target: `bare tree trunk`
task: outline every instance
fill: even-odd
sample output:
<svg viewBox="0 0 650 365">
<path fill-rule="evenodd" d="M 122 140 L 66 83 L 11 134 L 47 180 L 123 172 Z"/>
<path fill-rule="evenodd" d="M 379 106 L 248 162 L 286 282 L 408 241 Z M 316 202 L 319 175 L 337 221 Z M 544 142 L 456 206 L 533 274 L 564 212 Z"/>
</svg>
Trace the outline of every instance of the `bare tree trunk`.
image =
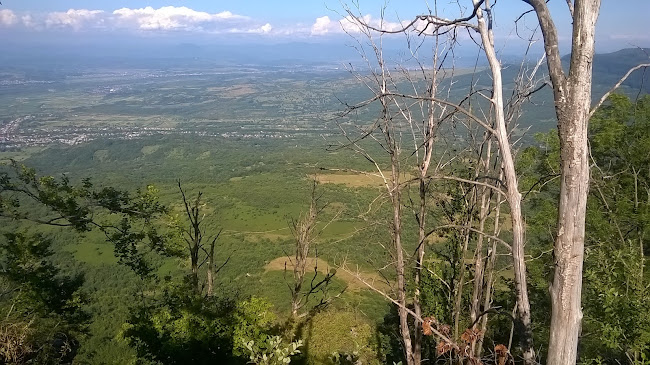
<svg viewBox="0 0 650 365">
<path fill-rule="evenodd" d="M 502 164 L 506 186 L 506 197 L 510 210 L 513 237 L 512 246 L 512 253 L 515 289 L 517 300 L 517 317 L 521 325 L 522 333 L 521 343 L 525 364 L 532 364 L 536 361 L 532 340 L 530 305 L 527 286 L 526 267 L 524 256 L 524 232 L 523 217 L 521 207 L 521 195 L 518 189 L 518 181 L 515 169 L 513 155 L 505 122 L 501 65 L 497 58 L 494 46 L 493 35 L 491 29 L 486 22 L 481 10 L 478 8 L 477 15 L 478 25 L 481 36 L 483 47 L 491 69 L 493 78 L 493 93 L 491 102 L 494 106 L 496 126 L 496 136 L 501 154 Z M 478 0 L 473 0 L 477 4 Z"/>
<path fill-rule="evenodd" d="M 398 314 L 400 322 L 400 330 L 404 347 L 405 357 L 408 365 L 417 365 L 414 361 L 412 342 L 409 328 L 408 319 L 409 314 L 407 310 L 405 271 L 405 261 L 401 238 L 402 223 L 401 218 L 401 194 L 399 160 L 399 153 L 396 149 L 390 130 L 390 126 L 386 126 L 384 131 L 390 150 L 391 156 L 391 173 L 392 173 L 389 193 L 391 200 L 393 210 L 392 223 L 392 238 L 396 261 L 395 266 L 397 278 L 398 304 Z"/>
<path fill-rule="evenodd" d="M 422 318 L 422 312 L 420 300 L 420 293 L 421 277 L 425 252 L 425 241 L 427 237 L 426 226 L 427 208 L 428 179 L 427 177 L 432 157 L 435 138 L 437 130 L 435 116 L 435 102 L 431 101 L 429 104 L 428 113 L 423 138 L 424 155 L 422 161 L 419 166 L 419 200 L 420 204 L 417 218 L 418 226 L 418 247 L 416 255 L 416 266 L 414 282 L 415 284 L 414 307 L 414 311 L 418 317 Z M 422 322 L 416 317 L 414 321 L 414 361 L 417 365 L 421 362 L 422 342 Z M 435 97 L 437 86 L 437 72 L 433 71 L 430 89 L 430 95 Z M 434 55 L 434 67 L 437 63 L 437 55 Z"/>
<path fill-rule="evenodd" d="M 316 190 L 317 182 L 313 181 L 312 186 L 309 211 L 305 214 L 301 214 L 300 218 L 296 221 L 293 220 L 290 227 L 294 236 L 295 244 L 295 252 L 292 260 L 293 268 L 293 286 L 290 286 L 291 294 L 291 311 L 293 319 L 297 319 L 300 317 L 299 312 L 307 303 L 308 295 L 303 294 L 303 286 L 307 269 L 308 262 L 312 244 L 317 234 L 314 231 L 316 227 L 318 216 L 322 209 L 318 204 L 319 198 Z"/>
<path fill-rule="evenodd" d="M 198 246 L 193 246 L 190 253 L 191 265 L 191 285 L 196 294 L 200 292 L 199 282 L 198 253 Z"/>
<path fill-rule="evenodd" d="M 582 317 L 581 305 L 582 271 L 583 265 L 586 206 L 589 183 L 588 149 L 587 142 L 587 125 L 591 86 L 574 80 L 579 84 L 569 87 L 575 91 L 570 99 L 577 108 L 570 108 L 560 122 L 559 129 L 561 148 L 561 179 L 558 218 L 558 233 L 554 248 L 555 268 L 553 282 L 550 289 L 552 302 L 552 310 L 550 334 L 548 364 L 575 364 Z M 575 9 L 579 12 L 580 6 Z"/>
<path fill-rule="evenodd" d="M 474 266 L 474 284 L 470 309 L 470 319 L 473 324 L 472 329 L 478 328 L 478 324 L 477 319 L 481 312 L 480 304 L 484 294 L 483 289 L 485 282 L 484 260 L 483 253 L 483 243 L 485 238 L 483 234 L 488 216 L 491 200 L 491 191 L 486 187 L 481 187 L 481 201 L 479 213 L 479 235 L 475 249 Z M 488 176 L 490 166 L 492 142 L 490 132 L 485 132 L 486 136 L 485 141 L 487 145 L 485 156 L 482 163 L 483 173 Z M 476 340 L 473 340 L 471 349 L 472 354 L 476 354 Z"/>
<path fill-rule="evenodd" d="M 490 307 L 492 302 L 492 292 L 494 284 L 494 275 L 498 246 L 496 240 L 492 240 L 492 246 L 487 256 L 487 262 L 485 272 L 486 277 L 487 275 L 483 308 L 486 309 Z M 496 208 L 494 220 L 494 225 L 493 236 L 498 237 L 500 230 L 500 223 L 501 199 L 502 199 L 501 195 L 497 193 L 496 200 Z M 480 358 L 482 353 L 482 348 L 485 332 L 487 328 L 488 314 L 485 314 L 481 319 L 481 325 L 480 329 L 482 334 L 479 338 L 477 345 L 476 357 Z M 502 172 L 499 177 L 502 178 Z"/>
<path fill-rule="evenodd" d="M 303 218 L 297 223 L 296 230 L 296 247 L 293 265 L 293 269 L 294 285 L 291 292 L 292 298 L 291 305 L 292 315 L 295 320 L 298 316 L 298 312 L 302 306 L 302 287 L 304 280 L 310 245 L 310 233 L 311 235 L 310 219 L 313 207 L 313 204 L 310 208 L 309 216 Z"/>
<path fill-rule="evenodd" d="M 216 241 L 216 237 L 210 244 L 210 250 L 208 254 L 208 260 L 207 279 L 206 277 L 207 283 L 207 296 L 209 297 L 213 295 L 214 277 L 214 249 Z"/>
<path fill-rule="evenodd" d="M 550 334 L 547 363 L 552 365 L 575 364 L 577 360 L 577 349 L 582 320 L 581 299 L 586 207 L 589 183 L 588 147 L 587 130 L 591 101 L 592 71 L 595 37 L 595 26 L 600 6 L 600 0 L 576 0 L 572 12 L 573 22 L 572 49 L 568 76 L 564 74 L 559 53 L 557 31 L 545 1 L 541 0 L 526 0 L 535 10 L 543 33 L 548 66 L 553 87 L 560 142 L 561 176 L 557 234 L 554 249 L 555 266 L 553 282 L 550 288 L 552 306 Z"/>
<path fill-rule="evenodd" d="M 470 238 L 472 231 L 468 228 L 465 233 L 463 247 L 459 259 L 460 272 L 459 273 L 459 281 L 456 288 L 453 311 L 454 321 L 453 325 L 454 327 L 454 337 L 458 339 L 460 331 L 460 317 L 462 305 L 462 301 L 465 279 L 465 258 L 467 254 Z M 468 202 L 468 210 L 467 227 L 472 227 L 473 223 L 473 217 L 470 210 L 470 205 Z M 476 199 L 475 189 L 473 189 L 472 201 Z"/>
<path fill-rule="evenodd" d="M 422 312 L 420 300 L 420 294 L 421 274 L 425 251 L 425 247 L 426 233 L 425 229 L 426 219 L 426 195 L 427 191 L 426 186 L 426 169 L 420 168 L 419 191 L 420 204 L 418 218 L 419 231 L 418 238 L 419 245 L 416 254 L 416 266 L 414 282 L 415 286 L 414 303 L 414 311 L 418 317 L 422 318 Z M 419 364 L 421 357 L 422 331 L 421 329 L 422 324 L 416 317 L 414 320 L 415 327 L 414 338 L 414 363 Z"/>
<path fill-rule="evenodd" d="M 187 244 L 189 252 L 191 272 L 190 279 L 192 288 L 195 294 L 199 294 L 201 290 L 199 286 L 199 251 L 202 246 L 201 244 L 203 236 L 203 233 L 201 227 L 202 220 L 200 212 L 202 192 L 198 193 L 196 198 L 191 205 L 188 201 L 179 179 L 178 186 L 181 193 L 185 209 L 189 222 L 189 228 L 183 230 L 185 236 L 184 238 Z"/>
<path fill-rule="evenodd" d="M 204 286 L 207 285 L 207 296 L 211 296 L 213 293 L 214 276 L 229 262 L 230 256 L 215 272 L 214 265 L 214 250 L 216 242 L 221 233 L 221 230 L 212 240 L 209 251 L 207 251 L 203 242 L 204 235 L 203 226 L 203 220 L 206 216 L 201 214 L 202 202 L 202 194 L 200 191 L 192 202 L 189 202 L 179 179 L 178 186 L 182 196 L 184 206 L 188 220 L 188 228 L 182 227 L 181 230 L 189 252 L 191 273 L 190 278 L 192 289 L 196 295 L 202 292 Z M 208 261 L 208 267 L 206 281 L 205 285 L 199 285 L 199 270 Z M 199 263 L 201 251 L 205 253 L 206 257 Z"/>
<path fill-rule="evenodd" d="M 391 188 L 392 192 L 391 197 L 393 208 L 393 242 L 396 253 L 396 267 L 398 298 L 399 305 L 398 309 L 398 313 L 400 321 L 400 330 L 404 347 L 405 355 L 408 365 L 417 365 L 414 361 L 412 344 L 408 321 L 408 315 L 406 297 L 405 266 L 404 254 L 401 239 L 401 193 L 399 183 L 399 173 L 397 157 L 394 154 L 391 158 L 393 174 Z"/>
<path fill-rule="evenodd" d="M 416 266 L 414 282 L 415 286 L 414 303 L 414 311 L 418 317 L 422 318 L 422 310 L 420 300 L 420 295 L 421 275 L 425 251 L 426 229 L 426 195 L 427 191 L 426 186 L 426 168 L 420 168 L 419 191 L 420 203 L 418 219 L 419 230 L 418 239 L 419 244 L 416 255 Z M 417 317 L 414 320 L 414 362 L 419 365 L 421 358 L 422 332 L 421 328 L 422 324 Z M 431 115 L 431 119 L 434 117 Z"/>
</svg>

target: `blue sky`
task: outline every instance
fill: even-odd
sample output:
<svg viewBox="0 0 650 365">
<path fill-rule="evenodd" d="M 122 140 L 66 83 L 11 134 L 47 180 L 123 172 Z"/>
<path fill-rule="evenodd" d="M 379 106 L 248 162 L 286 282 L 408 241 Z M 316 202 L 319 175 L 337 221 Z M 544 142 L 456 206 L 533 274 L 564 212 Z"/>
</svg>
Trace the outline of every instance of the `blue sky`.
<svg viewBox="0 0 650 365">
<path fill-rule="evenodd" d="M 150 39 L 157 37 L 171 39 L 177 38 L 218 41 L 236 35 L 238 41 L 255 43 L 300 41 L 315 42 L 331 41 L 343 36 L 340 23 L 344 12 L 340 1 L 336 0 L 184 0 L 92 0 L 4 0 L 0 10 L 0 39 L 45 39 L 53 35 L 75 37 L 94 34 L 108 36 Z M 650 34 L 647 30 L 647 17 L 650 12 L 650 0 L 603 0 L 598 27 L 598 50 L 606 51 L 633 46 L 650 47 Z M 506 47 L 517 42 L 513 20 L 529 6 L 520 0 L 499 0 L 495 8 L 496 32 L 497 41 Z M 427 0 L 394 0 L 387 5 L 386 18 L 393 26 L 427 10 Z M 567 40 L 570 33 L 570 21 L 565 0 L 550 0 L 550 5 L 560 31 L 561 39 Z M 384 1 L 372 0 L 358 0 L 360 13 L 372 22 L 378 20 Z M 454 1 L 441 0 L 438 7 L 439 12 L 448 17 L 459 16 L 459 8 Z M 520 25 L 520 30 L 535 25 L 535 18 L 530 14 Z M 470 4 L 471 0 L 460 0 L 461 4 Z M 567 51 L 568 43 L 562 46 Z"/>
</svg>

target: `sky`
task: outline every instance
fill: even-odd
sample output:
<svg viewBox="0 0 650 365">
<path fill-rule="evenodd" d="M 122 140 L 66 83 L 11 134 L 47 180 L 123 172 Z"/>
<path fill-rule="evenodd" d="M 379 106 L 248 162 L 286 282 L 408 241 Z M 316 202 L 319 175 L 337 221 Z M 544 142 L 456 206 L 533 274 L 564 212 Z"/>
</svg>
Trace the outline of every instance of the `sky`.
<svg viewBox="0 0 650 365">
<path fill-rule="evenodd" d="M 73 43 L 80 40 L 95 37 L 114 42 L 140 40 L 144 42 L 167 41 L 202 43 L 235 42 L 245 44 L 266 44 L 296 42 L 337 42 L 347 37 L 342 30 L 346 25 L 343 3 L 347 2 L 353 10 L 371 23 L 377 25 L 383 8 L 386 21 L 385 27 L 397 28 L 402 21 L 410 20 L 416 15 L 428 12 L 428 4 L 432 5 L 434 0 L 395 0 L 387 3 L 383 0 L 359 0 L 355 1 L 323 0 L 159 0 L 152 1 L 140 0 L 3 0 L 0 6 L 0 40 L 10 41 L 14 45 L 23 42 L 46 42 Z M 650 0 L 603 0 L 597 30 L 597 51 L 606 52 L 628 47 L 650 47 L 650 34 L 647 30 L 647 17 L 650 12 Z M 522 0 L 498 0 L 494 10 L 496 44 L 498 48 L 507 49 L 521 43 L 515 31 L 514 19 L 530 8 Z M 565 0 L 550 0 L 549 4 L 559 30 L 563 51 L 568 52 L 571 25 Z M 460 8 L 455 0 L 440 0 L 438 4 L 438 13 L 450 18 L 468 12 L 469 8 Z M 519 31 L 535 27 L 535 16 L 529 13 L 519 24 Z M 470 0 L 460 0 L 460 4 L 471 4 Z"/>
</svg>

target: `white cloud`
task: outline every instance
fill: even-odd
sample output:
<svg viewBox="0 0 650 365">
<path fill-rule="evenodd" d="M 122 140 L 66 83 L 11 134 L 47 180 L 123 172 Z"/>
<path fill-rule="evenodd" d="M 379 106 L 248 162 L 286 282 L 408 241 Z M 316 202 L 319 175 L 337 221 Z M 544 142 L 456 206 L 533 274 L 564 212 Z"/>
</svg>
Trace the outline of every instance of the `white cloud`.
<svg viewBox="0 0 650 365">
<path fill-rule="evenodd" d="M 0 27 L 20 26 L 37 31 L 42 31 L 46 29 L 72 29 L 76 31 L 95 30 L 99 29 L 107 31 L 114 30 L 158 32 L 182 31 L 189 32 L 198 32 L 214 34 L 231 34 L 235 33 L 250 34 L 262 34 L 277 33 L 270 23 L 262 22 L 227 11 L 215 13 L 202 12 L 186 7 L 165 6 L 160 8 L 155 8 L 149 6 L 142 8 L 123 8 L 108 12 L 101 10 L 77 9 L 71 9 L 65 12 L 35 13 L 24 12 L 18 14 L 6 9 L 0 10 Z"/>
<path fill-rule="evenodd" d="M 95 26 L 100 25 L 105 21 L 101 16 L 104 12 L 100 10 L 74 9 L 70 9 L 66 12 L 56 12 L 50 13 L 46 16 L 45 23 L 46 27 L 52 28 L 53 27 L 70 27 L 77 30 L 87 26 Z"/>
<path fill-rule="evenodd" d="M 395 31 L 403 28 L 403 24 L 396 22 L 391 22 L 379 19 L 375 19 L 370 15 L 366 15 L 357 19 L 351 16 L 347 16 L 337 21 L 333 21 L 327 16 L 317 18 L 311 29 L 311 35 L 324 35 L 332 33 L 342 33 L 346 32 L 351 33 L 356 33 L 360 32 L 363 25 L 368 25 L 374 28 L 389 31 Z"/>
<path fill-rule="evenodd" d="M 22 22 L 25 27 L 31 28 L 36 26 L 36 24 L 32 16 L 28 14 L 21 17 Z"/>
<path fill-rule="evenodd" d="M 404 24 L 397 22 L 391 22 L 381 18 L 377 19 L 374 18 L 370 15 L 365 15 L 359 19 L 347 16 L 340 21 L 342 28 L 349 32 L 359 32 L 363 26 L 367 25 L 376 29 L 380 29 L 386 31 L 395 31 L 403 29 L 408 22 Z"/>
<path fill-rule="evenodd" d="M 262 32 L 263 33 L 268 33 L 273 29 L 270 23 L 266 23 L 266 24 L 259 28 Z"/>
<path fill-rule="evenodd" d="M 149 6 L 145 8 L 136 9 L 122 8 L 114 11 L 113 14 L 122 25 L 133 25 L 142 30 L 210 30 L 218 27 L 218 25 L 225 25 L 248 20 L 248 18 L 244 16 L 234 14 L 228 11 L 213 14 L 198 11 L 185 7 L 180 7 L 168 6 L 155 9 Z"/>
<path fill-rule="evenodd" d="M 0 11 L 0 26 L 10 26 L 14 25 L 17 21 L 17 17 L 12 10 L 4 9 Z"/>
<path fill-rule="evenodd" d="M 329 16 L 324 16 L 316 19 L 315 23 L 311 26 L 311 35 L 324 35 L 331 32 L 336 32 L 341 30 L 341 27 L 339 23 L 335 23 L 330 20 Z"/>
<path fill-rule="evenodd" d="M 255 28 L 232 28 L 227 30 L 228 33 L 233 33 L 254 34 L 266 34 L 270 33 L 273 28 L 270 23 L 266 23 L 265 25 Z"/>
</svg>

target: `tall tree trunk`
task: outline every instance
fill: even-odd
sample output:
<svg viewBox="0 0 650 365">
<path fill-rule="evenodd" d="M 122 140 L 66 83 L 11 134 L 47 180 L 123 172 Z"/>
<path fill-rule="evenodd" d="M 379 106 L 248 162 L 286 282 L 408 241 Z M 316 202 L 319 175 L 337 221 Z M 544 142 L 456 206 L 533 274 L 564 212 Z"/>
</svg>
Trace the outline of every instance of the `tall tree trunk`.
<svg viewBox="0 0 650 365">
<path fill-rule="evenodd" d="M 194 242 L 194 246 L 191 249 L 190 255 L 191 263 L 191 282 L 193 290 L 196 294 L 200 293 L 199 278 L 199 270 L 198 259 L 199 261 L 198 253 L 199 255 L 198 248 L 199 248 L 196 242 Z"/>
<path fill-rule="evenodd" d="M 506 197 L 510 210 L 513 237 L 512 244 L 512 251 L 515 291 L 517 302 L 517 318 L 521 326 L 521 343 L 525 364 L 535 364 L 535 354 L 532 339 L 530 305 L 528 294 L 526 272 L 526 265 L 524 257 L 524 226 L 521 205 L 521 195 L 518 189 L 518 181 L 514 164 L 513 154 L 505 122 L 501 65 L 496 55 L 491 27 L 486 22 L 481 10 L 479 8 L 477 12 L 478 25 L 484 50 L 492 72 L 493 82 L 493 92 L 491 101 L 494 106 L 496 127 L 496 137 L 501 155 L 503 169 L 506 186 Z M 476 4 L 479 0 L 474 0 Z"/>
<path fill-rule="evenodd" d="M 427 234 L 426 230 L 427 204 L 427 176 L 431 162 L 435 136 L 436 135 L 435 102 L 431 101 L 429 104 L 425 132 L 423 136 L 424 155 L 419 167 L 419 209 L 417 217 L 418 227 L 418 247 L 416 255 L 416 266 L 414 282 L 415 286 L 414 305 L 414 311 L 418 318 L 423 318 L 420 300 L 420 291 L 422 269 L 425 252 L 425 242 Z M 422 330 L 422 322 L 416 317 L 414 320 L 414 336 L 413 343 L 414 361 L 417 365 L 421 362 L 422 344 L 423 335 Z M 434 72 L 431 82 L 431 94 L 432 98 L 436 94 L 437 82 L 436 72 Z M 434 56 L 434 65 L 437 65 L 437 56 Z"/>
<path fill-rule="evenodd" d="M 453 315 L 454 321 L 453 325 L 454 329 L 454 338 L 458 338 L 460 333 L 460 325 L 465 279 L 465 259 L 468 250 L 470 238 L 472 232 L 469 228 L 473 226 L 473 215 L 471 211 L 471 206 L 475 204 L 477 194 L 476 193 L 476 189 L 472 189 L 472 196 L 470 201 L 466 203 L 468 217 L 467 218 L 467 228 L 465 232 L 463 245 L 458 259 L 459 271 L 459 276 L 454 299 Z"/>
<path fill-rule="evenodd" d="M 401 231 L 402 227 L 401 220 L 401 193 L 399 181 L 399 161 L 394 151 L 391 156 L 392 170 L 391 197 L 393 209 L 392 227 L 394 248 L 396 252 L 396 271 L 397 279 L 398 301 L 399 305 L 398 309 L 398 313 L 400 321 L 400 330 L 404 347 L 405 355 L 408 365 L 418 365 L 414 360 L 412 343 L 408 320 L 408 315 L 406 297 L 405 266 L 404 254 L 401 239 Z"/>
<path fill-rule="evenodd" d="M 201 241 L 202 243 L 203 234 L 201 228 L 202 219 L 200 213 L 202 192 L 198 193 L 196 198 L 191 205 L 187 199 L 185 192 L 182 188 L 181 181 L 178 179 L 178 188 L 181 193 L 185 210 L 189 221 L 189 226 L 187 229 L 183 229 L 184 237 L 188 247 L 190 257 L 191 273 L 190 277 L 192 289 L 196 295 L 202 291 L 199 285 L 199 251 L 202 246 Z"/>
<path fill-rule="evenodd" d="M 422 318 L 422 310 L 420 300 L 420 296 L 421 274 L 425 251 L 425 245 L 426 233 L 425 229 L 426 219 L 426 179 L 426 169 L 420 169 L 419 190 L 420 204 L 418 216 L 419 233 L 418 238 L 419 245 L 416 254 L 416 266 L 414 282 L 415 286 L 414 303 L 414 311 L 417 317 Z M 418 318 L 415 318 L 414 321 L 414 362 L 419 365 L 421 358 L 421 349 L 423 333 L 421 328 L 422 324 Z"/>
<path fill-rule="evenodd" d="M 385 181 L 387 190 L 390 197 L 392 208 L 392 242 L 395 253 L 395 267 L 397 279 L 398 313 L 400 325 L 400 331 L 404 348 L 404 353 L 407 365 L 417 365 L 414 360 L 412 341 L 409 324 L 409 311 L 407 307 L 407 293 L 405 273 L 405 263 L 404 252 L 402 244 L 402 200 L 400 178 L 400 147 L 393 134 L 395 130 L 389 110 L 389 101 L 385 96 L 380 99 L 382 107 L 382 134 L 384 135 L 387 151 L 390 155 L 391 173 L 390 181 Z M 380 64 L 381 74 L 381 79 L 380 89 L 382 94 L 387 93 L 387 79 L 386 71 L 383 64 L 383 57 L 380 50 L 377 57 Z"/>
<path fill-rule="evenodd" d="M 481 187 L 481 201 L 479 215 L 479 235 L 475 249 L 474 266 L 474 282 L 470 310 L 470 319 L 473 324 L 472 329 L 477 329 L 479 325 L 477 319 L 481 311 L 481 300 L 484 294 L 483 289 L 485 283 L 485 275 L 483 249 L 483 243 L 485 238 L 483 234 L 491 203 L 491 191 L 486 187 Z M 482 173 L 487 176 L 489 173 L 491 157 L 492 141 L 490 132 L 485 132 L 485 140 L 484 145 L 487 144 L 485 156 L 482 160 Z M 476 339 L 472 343 L 471 354 L 476 355 Z"/>
<path fill-rule="evenodd" d="M 291 293 L 292 297 L 291 302 L 292 317 L 297 320 L 299 311 L 302 306 L 302 301 L 301 297 L 304 280 L 309 249 L 308 233 L 306 231 L 307 218 L 301 218 L 296 227 L 296 248 L 293 265 L 293 275 L 294 281 Z"/>
<path fill-rule="evenodd" d="M 210 244 L 210 250 L 208 256 L 208 260 L 207 279 L 206 277 L 207 283 L 207 296 L 210 297 L 213 295 L 214 285 L 214 249 L 216 241 L 216 237 Z"/>
<path fill-rule="evenodd" d="M 311 249 L 311 245 L 314 238 L 314 231 L 320 209 L 318 206 L 318 199 L 316 191 L 316 181 L 313 181 L 309 211 L 301 216 L 297 221 L 292 222 L 291 227 L 295 241 L 295 254 L 292 261 L 293 265 L 293 286 L 291 290 L 291 300 L 292 316 L 295 321 L 300 316 L 299 311 L 306 305 L 306 299 L 302 289 L 304 284 L 308 260 Z"/>
<path fill-rule="evenodd" d="M 487 256 L 485 274 L 483 274 L 487 277 L 484 298 L 484 303 L 483 308 L 486 309 L 490 307 L 492 303 L 492 292 L 494 284 L 494 277 L 498 246 L 496 240 L 492 240 L 492 247 Z M 502 200 L 501 194 L 497 193 L 496 200 L 496 207 L 494 221 L 494 225 L 493 236 L 498 237 L 500 230 L 500 226 L 501 198 Z M 481 319 L 481 325 L 480 329 L 482 334 L 479 338 L 477 346 L 476 356 L 480 358 L 482 353 L 482 347 L 484 339 L 484 335 L 487 329 L 488 314 L 485 314 Z M 502 177 L 502 171 L 499 176 L 500 180 Z"/>
<path fill-rule="evenodd" d="M 525 0 L 532 5 L 538 17 L 544 38 L 547 61 L 553 87 L 560 143 L 561 175 L 557 233 L 554 249 L 554 276 L 550 291 L 552 306 L 550 334 L 547 363 L 552 365 L 575 364 L 577 359 L 577 352 L 582 316 L 581 305 L 582 271 L 583 267 L 586 207 L 589 183 L 588 147 L 587 130 L 591 101 L 592 71 L 595 37 L 595 26 L 600 6 L 600 0 L 576 0 L 574 4 L 573 17 L 572 49 L 568 77 L 563 70 L 559 53 L 557 32 L 546 3 L 542 0 Z"/>
</svg>

